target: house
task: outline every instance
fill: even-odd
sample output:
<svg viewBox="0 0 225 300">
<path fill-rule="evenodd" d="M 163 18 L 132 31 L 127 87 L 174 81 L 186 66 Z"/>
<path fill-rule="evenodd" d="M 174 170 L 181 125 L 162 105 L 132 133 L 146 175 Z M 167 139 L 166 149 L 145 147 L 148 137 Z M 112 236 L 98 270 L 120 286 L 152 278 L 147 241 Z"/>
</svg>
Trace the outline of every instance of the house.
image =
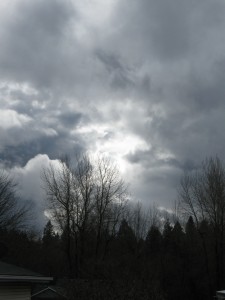
<svg viewBox="0 0 225 300">
<path fill-rule="evenodd" d="M 46 288 L 45 288 L 36 293 L 35 293 L 31 296 L 31 300 L 54 300 L 52 299 L 57 300 L 66 300 L 67 298 L 62 293 L 62 291 L 60 291 L 55 287 L 48 287 Z"/>
<path fill-rule="evenodd" d="M 216 297 L 214 297 L 218 300 L 224 300 L 225 298 L 225 290 L 220 290 L 222 291 L 217 291 L 216 293 Z"/>
<path fill-rule="evenodd" d="M 54 279 L 51 277 L 46 277 L 42 275 L 32 271 L 10 264 L 0 261 L 0 300 L 31 300 L 32 288 L 37 284 L 48 284 Z"/>
</svg>

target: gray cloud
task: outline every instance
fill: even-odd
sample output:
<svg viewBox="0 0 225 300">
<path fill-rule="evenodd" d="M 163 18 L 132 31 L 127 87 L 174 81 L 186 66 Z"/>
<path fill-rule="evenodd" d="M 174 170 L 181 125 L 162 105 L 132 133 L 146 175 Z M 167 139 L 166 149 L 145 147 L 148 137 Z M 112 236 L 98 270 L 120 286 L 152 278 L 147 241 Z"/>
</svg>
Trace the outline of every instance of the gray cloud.
<svg viewBox="0 0 225 300">
<path fill-rule="evenodd" d="M 196 169 L 204 157 L 216 154 L 225 159 L 224 150 L 225 146 L 224 129 L 225 98 L 224 76 L 225 64 L 224 19 L 225 5 L 223 0 L 180 1 L 152 0 L 125 0 L 106 2 L 96 1 L 94 8 L 90 2 L 52 0 L 48 1 L 38 0 L 34 2 L 26 0 L 14 0 L 12 5 L 2 5 L 0 12 L 0 37 L 1 41 L 0 62 L 0 140 L 0 161 L 11 167 L 25 168 L 26 164 L 39 154 L 47 154 L 50 159 L 55 159 L 63 153 L 73 154 L 83 150 L 105 152 L 120 162 L 121 170 L 131 186 L 135 197 L 145 202 L 154 202 L 169 208 L 176 195 L 176 188 L 183 170 Z M 30 188 L 28 183 L 24 188 L 24 193 Z M 37 191 L 35 198 L 38 203 Z M 101 13 L 102 9 L 107 18 Z"/>
<path fill-rule="evenodd" d="M 36 84 L 42 88 L 47 87 L 52 85 L 52 80 L 56 79 L 57 73 L 60 77 L 61 72 L 59 71 L 64 62 L 63 55 L 64 42 L 66 42 L 65 31 L 73 14 L 71 11 L 72 7 L 69 1 L 65 1 L 63 5 L 61 1 L 51 1 L 45 2 L 40 0 L 33 3 L 29 1 L 19 1 L 13 11 L 11 12 L 12 16 L 3 23 L 5 30 L 1 35 L 2 45 L 2 49 L 0 59 L 1 72 L 3 79 L 14 80 L 17 82 L 30 82 Z M 55 77 L 51 76 L 55 71 Z"/>
</svg>

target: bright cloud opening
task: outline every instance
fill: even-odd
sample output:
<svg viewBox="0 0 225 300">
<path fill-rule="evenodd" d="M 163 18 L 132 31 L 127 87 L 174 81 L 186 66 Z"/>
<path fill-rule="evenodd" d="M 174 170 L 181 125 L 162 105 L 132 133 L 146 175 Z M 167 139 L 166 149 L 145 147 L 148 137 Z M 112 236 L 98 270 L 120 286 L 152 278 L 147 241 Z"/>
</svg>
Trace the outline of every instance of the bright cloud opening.
<svg viewBox="0 0 225 300">
<path fill-rule="evenodd" d="M 120 170 L 124 174 L 128 167 L 128 162 L 124 158 L 128 153 L 133 153 L 137 150 L 149 150 L 151 146 L 144 141 L 144 140 L 137 136 L 133 135 L 129 133 L 119 132 L 114 133 L 112 128 L 102 125 L 93 125 L 91 126 L 84 126 L 79 128 L 76 132 L 77 132 L 83 135 L 83 138 L 88 138 L 89 140 L 90 136 L 95 137 L 95 141 L 94 146 L 92 146 L 90 151 L 95 155 L 99 153 L 111 157 L 117 163 Z"/>
</svg>

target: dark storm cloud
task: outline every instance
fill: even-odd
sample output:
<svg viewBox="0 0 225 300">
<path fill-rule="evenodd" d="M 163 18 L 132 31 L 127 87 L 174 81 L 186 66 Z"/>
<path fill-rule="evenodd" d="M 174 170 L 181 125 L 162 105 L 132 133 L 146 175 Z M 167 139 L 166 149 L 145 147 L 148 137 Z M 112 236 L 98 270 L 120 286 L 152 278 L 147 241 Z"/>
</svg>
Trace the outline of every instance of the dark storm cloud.
<svg viewBox="0 0 225 300">
<path fill-rule="evenodd" d="M 151 60 L 151 56 L 161 61 L 166 60 L 162 63 L 180 62 L 181 58 L 189 59 L 193 59 L 195 55 L 199 55 L 198 51 L 207 44 L 210 40 L 214 42 L 220 37 L 224 23 L 223 12 L 225 8 L 225 3 L 221 0 L 216 1 L 206 0 L 195 1 L 173 0 L 169 1 L 163 0 L 156 1 L 142 0 L 138 1 L 132 0 L 128 2 L 126 0 L 118 2 L 118 9 L 114 21 L 114 27 L 120 31 L 112 36 L 118 41 L 109 43 L 109 47 L 117 49 L 123 48 L 124 55 L 131 56 L 139 61 Z M 205 53 L 209 53 L 213 48 L 209 43 L 210 49 L 204 49 Z M 217 50 L 221 46 L 221 42 L 217 46 Z"/>
<path fill-rule="evenodd" d="M 140 19 L 139 21 L 145 26 L 138 26 L 138 22 L 133 26 L 137 36 L 139 34 L 146 37 L 143 41 L 146 48 L 152 49 L 155 55 L 162 59 L 178 59 L 183 56 L 188 52 L 189 44 L 188 14 L 189 6 L 186 1 L 169 1 L 162 0 L 158 1 L 141 1 L 143 5 L 138 5 L 138 10 L 136 14 Z"/>
<path fill-rule="evenodd" d="M 63 3 L 60 1 L 43 1 L 39 0 L 34 2 L 26 1 L 18 1 L 8 20 L 4 22 L 4 33 L 1 29 L 1 52 L 0 56 L 1 76 L 3 79 L 14 80 L 20 82 L 31 82 L 42 87 L 51 85 L 52 77 L 52 73 L 59 73 L 60 67 L 64 63 L 63 54 L 63 44 L 65 40 L 66 29 L 73 15 L 72 6 L 68 0 Z"/>
<path fill-rule="evenodd" d="M 78 113 L 77 114 L 73 113 L 66 113 L 55 117 L 51 120 L 47 119 L 53 116 L 47 114 L 42 120 L 37 118 L 28 122 L 30 123 L 21 127 L 12 127 L 7 130 L 0 130 L 0 135 L 2 143 L 2 149 L 0 149 L 0 159 L 6 161 L 12 165 L 20 165 L 24 166 L 28 160 L 29 160 L 40 153 L 47 153 L 52 160 L 65 154 L 65 152 L 69 155 L 73 155 L 83 150 L 84 152 L 86 146 L 80 135 L 76 134 L 71 135 L 70 130 L 78 125 L 82 120 L 82 115 Z"/>
<path fill-rule="evenodd" d="M 88 121 L 88 118 L 85 118 L 81 113 L 69 112 L 64 112 L 59 116 L 59 120 L 66 128 L 70 128 L 76 126 L 85 119 L 85 121 Z"/>
<path fill-rule="evenodd" d="M 120 24 L 118 34 L 113 34 L 113 41 L 109 42 L 109 47 L 114 49 L 115 53 L 119 52 L 124 59 L 139 64 L 139 73 L 145 71 L 151 79 L 151 87 L 142 102 L 136 97 L 136 104 L 125 120 L 128 128 L 146 140 L 151 150 L 141 150 L 131 151 L 126 157 L 135 167 L 139 165 L 144 175 L 142 179 L 148 178 L 149 184 L 146 188 L 146 192 L 140 188 L 138 194 L 146 200 L 147 190 L 162 196 L 157 199 L 164 198 L 162 191 L 165 186 L 168 191 L 178 183 L 183 170 L 191 170 L 197 168 L 205 157 L 217 154 L 224 160 L 225 139 L 222 133 L 225 125 L 224 116 L 225 110 L 224 67 L 225 45 L 223 38 L 225 21 L 222 16 L 225 10 L 224 1 L 200 1 L 196 2 L 178 1 L 131 1 L 129 8 L 126 1 L 121 1 L 118 5 L 121 11 L 115 15 L 115 20 L 122 20 L 122 15 L 126 16 Z M 165 179 L 160 177 L 163 173 L 162 166 L 168 167 Z M 139 113 L 137 109 L 138 104 L 143 107 L 143 111 Z M 154 177 L 158 183 L 150 188 L 151 181 L 155 182 Z M 153 169 L 158 167 L 159 177 Z"/>
<path fill-rule="evenodd" d="M 117 153 L 127 165 L 126 178 L 130 180 L 135 197 L 146 202 L 155 202 L 168 208 L 176 195 L 176 188 L 183 170 L 194 170 L 206 156 L 218 154 L 224 160 L 225 137 L 223 133 L 225 125 L 225 87 L 224 83 L 225 65 L 224 19 L 225 3 L 221 0 L 203 0 L 197 1 L 167 0 L 120 0 L 107 2 L 111 10 L 105 20 L 102 11 L 106 2 L 96 1 L 94 6 L 88 1 L 64 1 L 56 0 L 42 1 L 15 0 L 11 6 L 6 4 L 0 11 L 0 38 L 1 42 L 0 61 L 0 140 L 0 159 L 11 165 L 18 164 L 22 166 L 19 172 L 28 180 L 28 173 L 41 161 L 47 162 L 63 154 L 81 150 L 102 151 L 106 148 L 110 155 Z M 38 201 L 37 190 L 34 198 Z M 49 156 L 37 156 L 41 153 Z"/>
<path fill-rule="evenodd" d="M 190 108 L 197 111 L 203 111 L 206 113 L 212 110 L 219 108 L 224 109 L 225 107 L 225 101 L 224 103 L 225 93 L 224 77 L 225 71 L 225 57 L 223 56 L 221 57 L 215 57 L 215 61 L 210 65 L 210 70 L 208 67 L 207 73 L 199 74 L 199 72 L 192 72 L 189 77 L 188 84 L 184 88 L 190 100 Z"/>
<path fill-rule="evenodd" d="M 124 88 L 129 87 L 131 88 L 134 83 L 130 77 L 129 73 L 131 73 L 128 69 L 123 66 L 119 59 L 119 58 L 114 55 L 105 53 L 105 52 L 97 50 L 96 54 L 99 59 L 104 65 L 106 69 L 111 77 L 111 83 L 112 87 L 116 89 L 119 88 Z"/>
</svg>

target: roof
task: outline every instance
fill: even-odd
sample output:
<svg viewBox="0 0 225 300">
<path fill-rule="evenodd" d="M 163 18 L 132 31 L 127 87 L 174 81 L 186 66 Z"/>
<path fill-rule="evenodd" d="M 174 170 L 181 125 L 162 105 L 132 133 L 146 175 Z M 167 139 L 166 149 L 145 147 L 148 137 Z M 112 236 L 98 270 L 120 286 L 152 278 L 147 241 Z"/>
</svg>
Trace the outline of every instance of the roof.
<svg viewBox="0 0 225 300">
<path fill-rule="evenodd" d="M 52 287 L 48 287 L 32 295 L 31 296 L 32 299 L 43 299 L 41 298 L 46 299 L 56 299 L 57 296 L 57 299 L 67 299 L 64 295 L 57 291 L 56 290 L 56 289 Z"/>
<path fill-rule="evenodd" d="M 13 275 L 24 276 L 22 275 L 31 276 L 41 276 L 41 274 L 37 273 L 27 269 L 23 268 L 10 264 L 0 261 L 0 275 Z"/>
<path fill-rule="evenodd" d="M 51 277 L 46 277 L 40 274 L 27 269 L 23 268 L 10 264 L 0 261 L 0 282 L 48 282 L 53 280 L 53 278 Z"/>
<path fill-rule="evenodd" d="M 220 290 L 222 291 L 217 291 L 217 294 L 224 295 L 225 295 L 225 290 Z"/>
</svg>

